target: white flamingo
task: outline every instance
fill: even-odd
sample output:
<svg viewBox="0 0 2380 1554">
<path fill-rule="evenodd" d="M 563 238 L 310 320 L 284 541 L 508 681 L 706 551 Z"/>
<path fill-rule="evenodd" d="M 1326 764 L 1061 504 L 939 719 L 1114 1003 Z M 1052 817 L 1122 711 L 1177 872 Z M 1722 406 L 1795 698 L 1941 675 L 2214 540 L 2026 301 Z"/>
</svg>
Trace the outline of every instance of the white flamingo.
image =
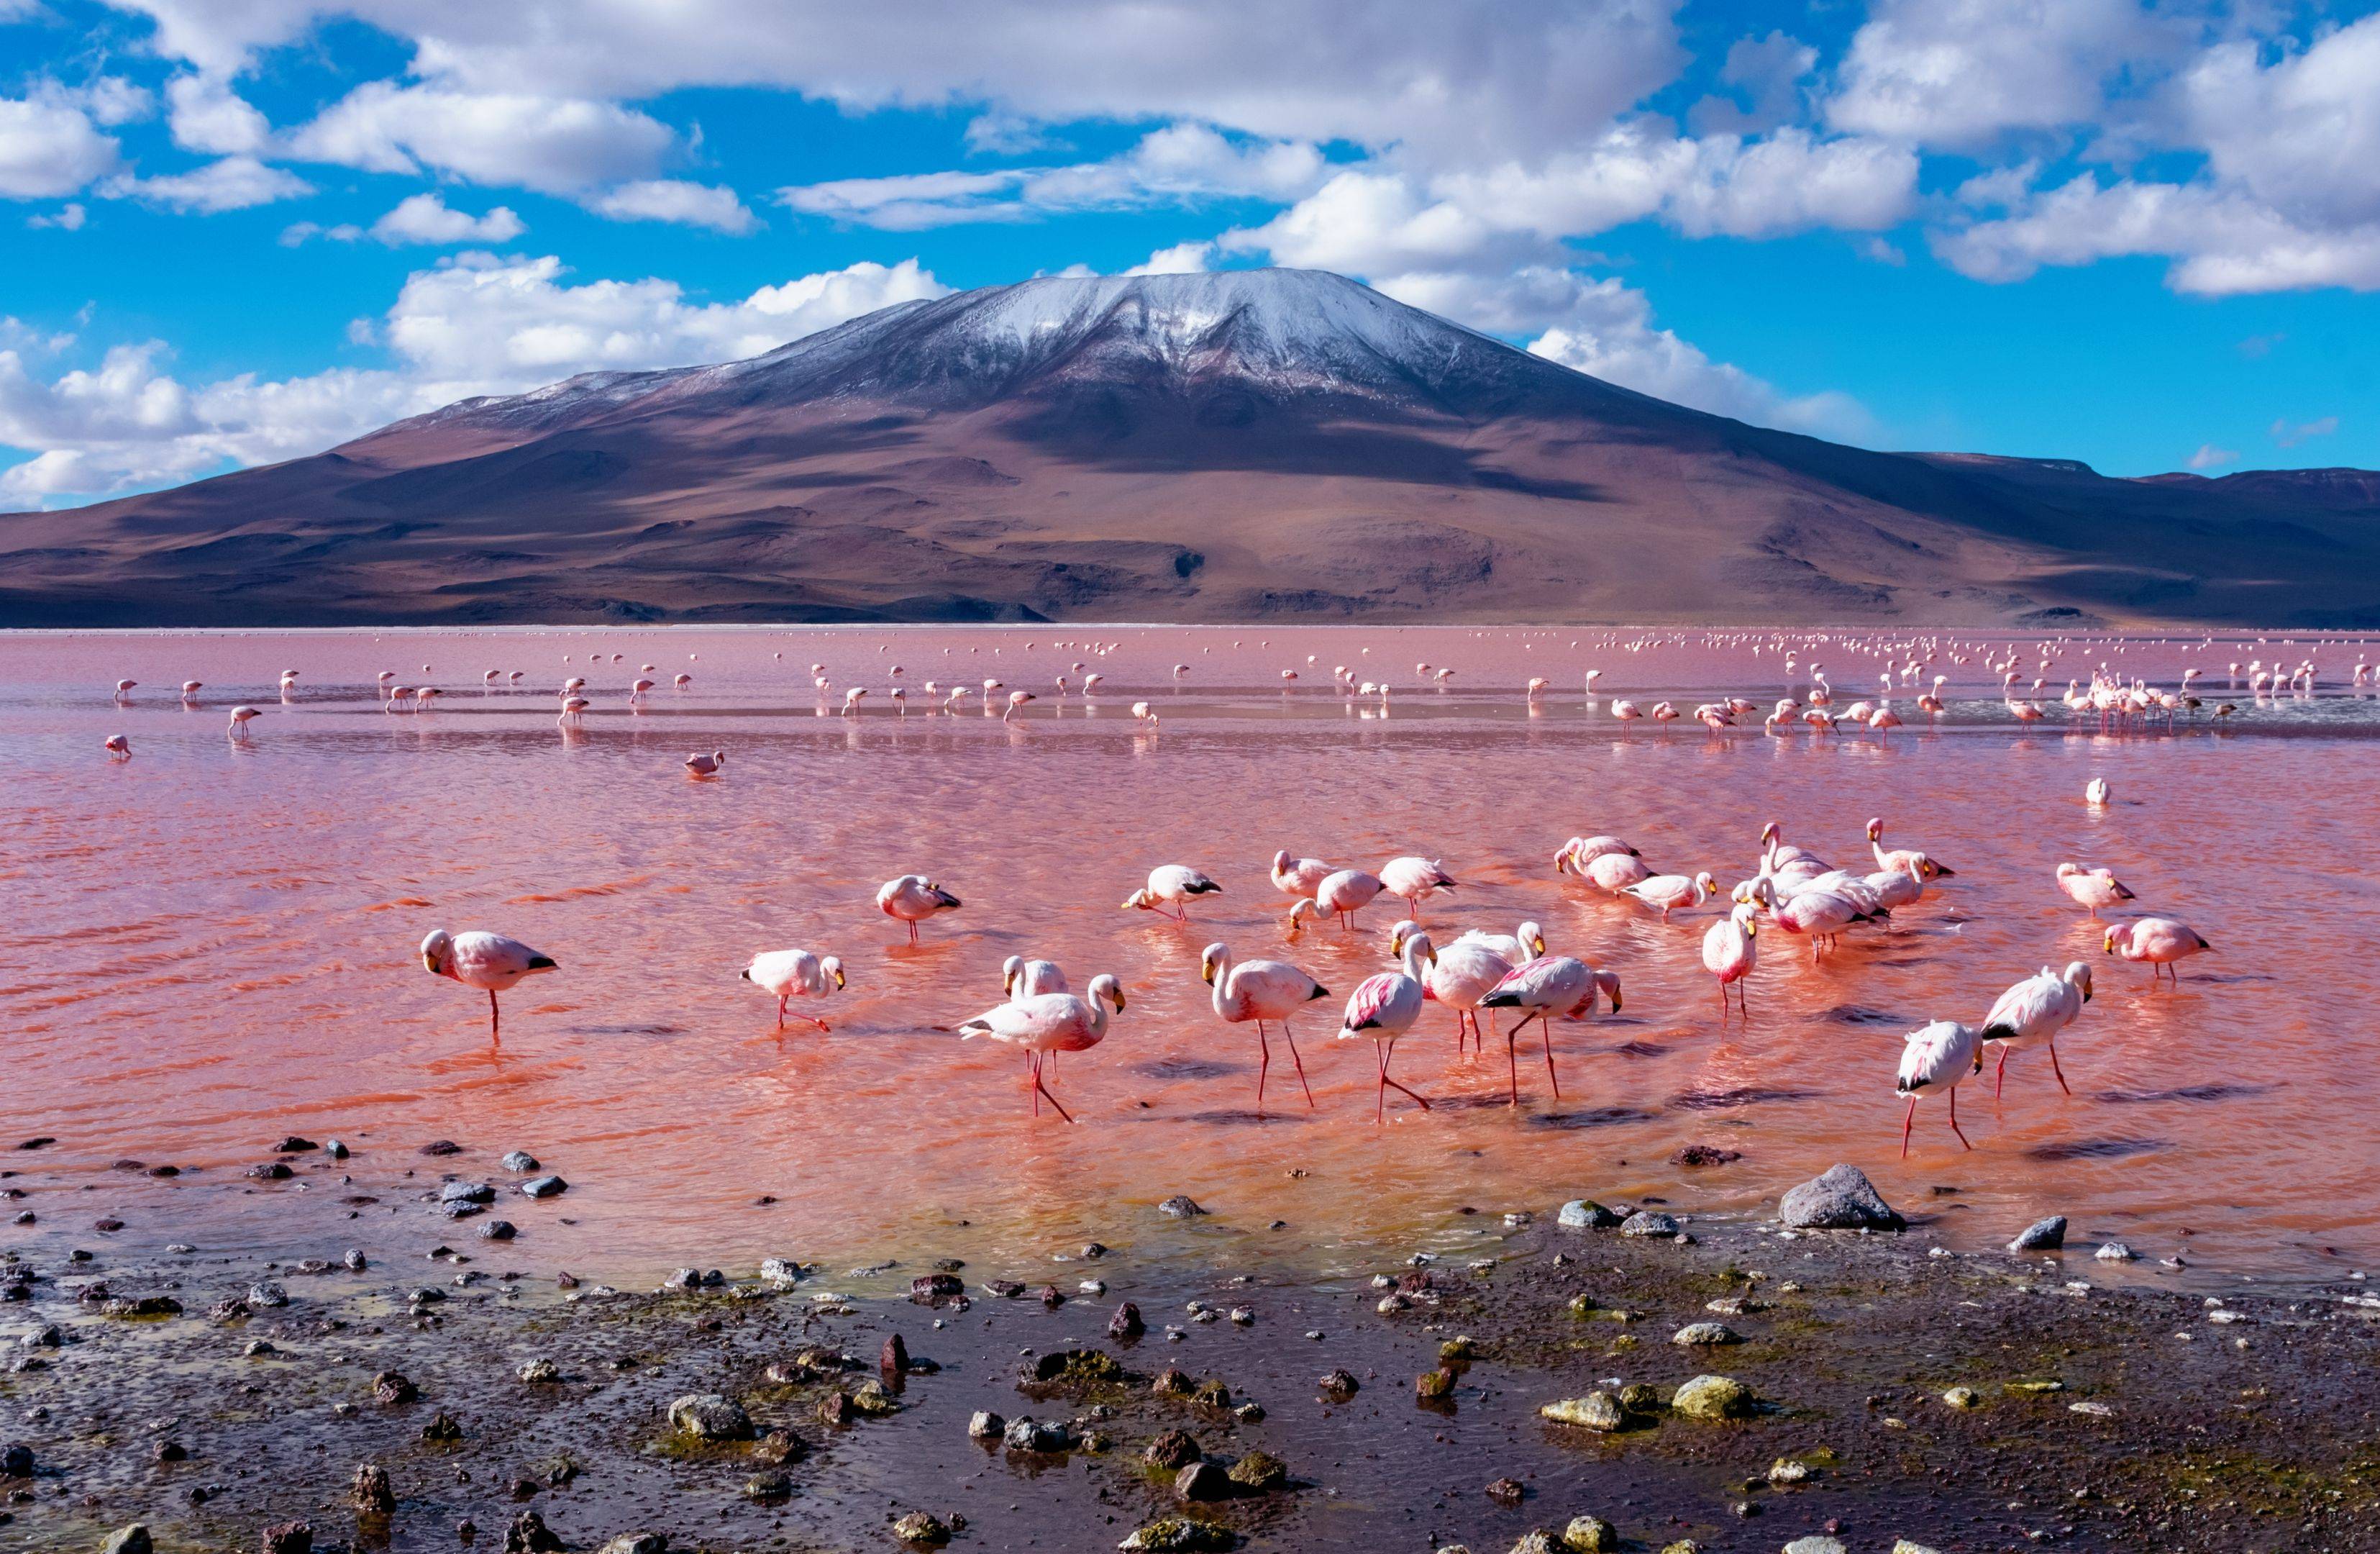
<svg viewBox="0 0 2380 1554">
<path fill-rule="evenodd" d="M 794 996 L 823 997 L 831 990 L 841 990 L 847 985 L 842 962 L 834 955 L 820 956 L 806 949 L 797 948 L 757 953 L 740 976 L 777 997 L 777 1026 L 782 1030 L 787 1015 L 789 1000 Z M 812 1022 L 821 1033 L 831 1029 L 826 1021 L 815 1015 L 804 1014 L 797 1016 Z"/>
<path fill-rule="evenodd" d="M 1207 946 L 1201 956 L 1201 977 L 1212 987 L 1211 1005 L 1217 1016 L 1230 1023 L 1256 1022 L 1259 1026 L 1260 1060 L 1257 1106 L 1260 1114 L 1269 1061 L 1269 1025 L 1281 1024 L 1310 1109 L 1314 1103 L 1288 1022 L 1291 1015 L 1308 1002 L 1329 996 L 1329 990 L 1305 972 L 1288 963 L 1264 959 L 1235 962 L 1227 945 L 1218 942 Z"/>
</svg>

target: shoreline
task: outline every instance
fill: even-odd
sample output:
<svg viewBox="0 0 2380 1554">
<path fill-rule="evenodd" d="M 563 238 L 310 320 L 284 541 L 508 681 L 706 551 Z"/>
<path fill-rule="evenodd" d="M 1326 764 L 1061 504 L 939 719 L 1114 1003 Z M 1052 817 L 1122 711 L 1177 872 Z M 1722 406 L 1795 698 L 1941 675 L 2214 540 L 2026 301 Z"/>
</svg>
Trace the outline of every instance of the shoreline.
<svg viewBox="0 0 2380 1554">
<path fill-rule="evenodd" d="M 420 1227 L 424 1256 L 346 1266 L 188 1254 L 156 1262 L 57 1257 L 0 1263 L 0 1445 L 30 1448 L 33 1475 L 0 1479 L 0 1548 L 90 1549 L 138 1522 L 156 1549 L 259 1548 L 266 1528 L 308 1522 L 314 1549 L 551 1547 L 597 1550 L 625 1536 L 666 1535 L 673 1548 L 900 1549 L 896 1518 L 926 1512 L 963 1548 L 1111 1549 L 1138 1527 L 1186 1516 L 1209 1546 L 1503 1550 L 1596 1516 L 1629 1548 L 1776 1549 L 1802 1537 L 1838 1537 L 1848 1548 L 2380 1548 L 2380 1477 L 2369 1462 L 2380 1301 L 2076 1287 L 2066 1257 L 1947 1252 L 1918 1232 L 1780 1232 L 1773 1224 L 1694 1217 L 1680 1205 L 1622 1231 L 1565 1228 L 1550 1204 L 1516 1209 L 1496 1254 L 1473 1259 L 1382 1252 L 1369 1277 L 1326 1282 L 1275 1278 L 1256 1257 L 1182 1269 L 1123 1252 L 1065 1245 L 1029 1264 L 958 1266 L 910 1248 L 867 1274 L 941 1292 L 936 1304 L 854 1294 L 834 1268 L 628 1293 L 556 1273 L 459 1223 Z M 1731 1377 L 1755 1395 L 1735 1418 L 1699 1420 L 1657 1405 L 1698 1375 Z M 1611 1432 L 1547 1421 L 1541 1407 L 1601 1392 L 1632 1404 Z M 673 1427 L 672 1404 L 712 1393 L 734 1402 L 723 1440 Z M 1211 1465 L 1181 1499 L 1183 1463 L 1150 1467 L 1150 1444 L 1181 1429 Z M 1020 1450 L 968 1436 L 976 1413 L 1030 1418 Z M 1251 1487 L 1228 1476 L 1258 1451 L 1280 1460 L 1285 1487 Z M 1200 1401 L 1151 1390 L 1173 1368 L 1228 1389 Z M 1044 1355 L 1105 1355 L 1070 1362 L 1055 1388 L 1020 1379 Z M 1143 1315 L 1145 1337 L 1108 1336 L 1121 1302 Z M 895 1336 L 917 1370 L 879 1365 Z"/>
</svg>

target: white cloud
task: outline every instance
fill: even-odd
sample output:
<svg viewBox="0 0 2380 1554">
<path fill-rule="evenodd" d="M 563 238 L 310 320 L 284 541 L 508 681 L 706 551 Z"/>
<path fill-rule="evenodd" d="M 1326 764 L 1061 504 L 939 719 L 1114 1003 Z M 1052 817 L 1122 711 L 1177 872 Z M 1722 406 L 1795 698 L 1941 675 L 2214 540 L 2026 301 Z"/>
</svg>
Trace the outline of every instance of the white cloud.
<svg viewBox="0 0 2380 1554">
<path fill-rule="evenodd" d="M 499 244 L 508 242 L 526 230 L 526 225 L 508 207 L 497 206 L 478 217 L 448 208 L 440 193 L 432 191 L 408 197 L 373 224 L 368 234 L 383 244 L 394 246 L 408 244 L 450 245 L 468 242 Z"/>
<path fill-rule="evenodd" d="M 835 180 L 781 188 L 776 198 L 790 210 L 888 230 L 913 230 L 972 221 L 1023 220 L 1028 213 L 1013 200 L 993 201 L 985 197 L 1008 194 L 1027 176 L 1021 171 L 970 173 L 953 171 Z"/>
<path fill-rule="evenodd" d="M 184 174 L 142 177 L 127 176 L 111 181 L 100 190 L 111 198 L 131 198 L 187 213 L 219 213 L 310 194 L 313 188 L 295 175 L 249 156 L 228 156 Z"/>
<path fill-rule="evenodd" d="M 639 180 L 610 189 L 589 202 L 589 209 L 612 220 L 650 220 L 707 228 L 732 235 L 746 235 L 757 229 L 760 223 L 732 188 L 722 186 L 708 186 L 686 180 Z"/>
<path fill-rule="evenodd" d="M 26 225 L 32 228 L 53 228 L 68 231 L 79 230 L 85 224 L 87 217 L 86 206 L 77 201 L 67 201 L 55 212 L 37 214 L 28 218 Z"/>
<path fill-rule="evenodd" d="M 573 0 L 114 0 L 155 18 L 158 52 L 228 76 L 263 49 L 304 39 L 320 18 L 348 15 L 413 42 L 415 76 L 468 93 L 511 93 L 527 81 L 558 96 L 644 99 L 688 86 L 782 86 L 853 109 L 960 106 L 999 115 L 1016 127 L 1088 119 L 1204 121 L 1270 140 L 1395 145 L 1429 161 L 1541 153 L 1577 140 L 1668 80 L 1682 59 L 1672 18 L 1680 0 L 1572 0 L 1557 6 L 1488 0 L 1375 0 L 1356 10 L 1336 0 L 986 0 L 966 9 L 964 25 L 922 23 L 915 6 L 852 6 L 837 0 L 681 0 L 674 5 L 588 5 Z"/>
<path fill-rule="evenodd" d="M 1717 95 L 1702 99 L 1690 113 L 1689 123 L 1698 134 L 1754 134 L 1770 130 L 1799 119 L 1802 110 L 1801 82 L 1816 67 L 1818 51 L 1779 30 L 1760 39 L 1741 38 L 1730 46 L 1718 76 L 1722 83 L 1740 90 L 1744 101 Z"/>
<path fill-rule="evenodd" d="M 1122 273 L 1131 275 L 1194 273 L 1208 271 L 1215 249 L 1214 243 L 1204 241 L 1189 241 L 1156 250 L 1142 264 L 1129 268 Z"/>
<path fill-rule="evenodd" d="M 2334 415 L 2319 418 L 2303 423 L 2292 424 L 2285 419 L 2276 419 L 2269 430 L 2269 435 L 2277 445 L 2284 448 L 2293 448 L 2310 440 L 2335 435 L 2339 426 L 2339 418 Z"/>
<path fill-rule="evenodd" d="M 23 341 L 0 349 L 0 443 L 36 455 L 0 472 L 0 501 L 18 505 L 107 493 L 322 450 L 389 421 L 475 395 L 515 393 L 590 370 L 647 368 L 745 358 L 890 304 L 948 293 L 915 259 L 892 265 L 863 263 L 760 287 L 738 302 L 692 303 L 668 280 L 567 282 L 559 261 L 468 254 L 409 276 L 381 326 L 396 365 L 387 369 L 341 370 L 276 382 L 242 375 L 191 389 L 164 370 L 165 347 L 156 342 L 110 350 L 99 369 L 70 370 L 45 383 L 26 370 Z"/>
<path fill-rule="evenodd" d="M 2187 460 L 2187 467 L 2192 470 L 2202 470 L 2218 467 L 2238 461 L 2241 455 L 2236 451 L 2222 448 L 2211 443 L 2201 445 Z"/>
<path fill-rule="evenodd" d="M 2323 35 L 2303 52 L 2284 51 L 2271 67 L 2261 66 L 2259 44 L 2246 40 L 2223 43 L 2206 52 L 2180 79 L 2179 94 L 2187 139 L 2205 150 L 2214 180 L 2247 192 L 2299 221 L 2336 228 L 2380 221 L 2380 15 Z"/>
<path fill-rule="evenodd" d="M 94 180 L 114 171 L 119 163 L 119 142 L 99 131 L 88 111 L 51 94 L 38 92 L 25 99 L 0 98 L 0 198 L 21 200 L 49 199 L 76 193 Z"/>
<path fill-rule="evenodd" d="M 1718 362 L 1670 330 L 1657 328 L 1646 295 L 1610 277 L 1596 280 L 1551 266 L 1531 266 L 1493 277 L 1445 273 L 1391 276 L 1378 282 L 1378 289 L 1398 299 L 1489 334 L 1533 337 L 1525 348 L 1538 356 L 1640 393 L 1725 416 L 1791 431 L 1859 441 L 1876 436 L 1875 419 L 1850 395 L 1828 392 L 1793 397 L 1733 364 Z"/>
<path fill-rule="evenodd" d="M 1858 30 L 1840 69 L 1838 89 L 1823 106 L 1827 123 L 1839 130 L 1958 150 L 1980 147 L 2011 132 L 2056 130 L 2096 121 L 2106 102 L 2106 82 L 2120 69 L 2170 60 L 2188 41 L 2188 30 L 2136 0 L 1878 0 L 1868 21 Z"/>
<path fill-rule="evenodd" d="M 225 79 L 211 74 L 184 74 L 167 81 L 168 127 L 175 143 L 185 150 L 210 155 L 252 155 L 265 151 L 271 140 L 271 128 L 264 115 L 238 94 Z"/>
<path fill-rule="evenodd" d="M 413 174 L 424 166 L 484 185 L 515 185 L 544 192 L 569 193 L 655 173 L 677 145 L 670 127 L 639 112 L 607 102 L 523 94 L 516 91 L 460 91 L 425 85 L 401 86 L 384 80 L 359 87 L 288 137 L 288 153 L 300 160 L 332 163 L 380 173 Z"/>
</svg>

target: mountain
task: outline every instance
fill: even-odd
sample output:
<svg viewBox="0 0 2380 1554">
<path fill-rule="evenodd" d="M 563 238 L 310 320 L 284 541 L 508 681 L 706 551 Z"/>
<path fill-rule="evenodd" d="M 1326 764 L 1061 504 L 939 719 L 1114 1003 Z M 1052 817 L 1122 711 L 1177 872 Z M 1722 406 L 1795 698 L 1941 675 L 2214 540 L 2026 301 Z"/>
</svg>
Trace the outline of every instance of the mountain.
<svg viewBox="0 0 2380 1554">
<path fill-rule="evenodd" d="M 584 376 L 517 397 L 466 400 L 316 455 L 81 509 L 0 516 L 0 617 L 18 625 L 1040 619 L 1574 620 L 1814 623 L 2380 625 L 2380 475 L 2350 469 L 2108 480 L 2072 461 L 1871 453 L 1686 409 L 1577 373 L 1328 273 L 1275 270 L 1167 276 L 1043 279 L 891 307 L 743 362 Z"/>
</svg>

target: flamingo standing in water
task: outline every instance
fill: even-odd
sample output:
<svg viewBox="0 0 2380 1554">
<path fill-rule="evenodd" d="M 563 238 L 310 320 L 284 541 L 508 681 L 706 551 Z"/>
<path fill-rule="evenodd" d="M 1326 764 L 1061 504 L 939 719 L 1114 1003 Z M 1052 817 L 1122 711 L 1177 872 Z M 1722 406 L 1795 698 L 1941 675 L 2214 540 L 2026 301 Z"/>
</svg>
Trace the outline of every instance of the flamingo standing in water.
<svg viewBox="0 0 2380 1554">
<path fill-rule="evenodd" d="M 1135 892 L 1122 904 L 1122 909 L 1136 909 L 1168 915 L 1182 922 L 1188 922 L 1185 907 L 1187 900 L 1203 894 L 1220 893 L 1222 888 L 1207 876 L 1185 866 L 1168 864 L 1151 869 L 1145 886 Z M 1169 905 L 1173 910 L 1169 914 L 1163 910 Z"/>
<path fill-rule="evenodd" d="M 240 705 L 233 708 L 230 712 L 227 732 L 229 737 L 234 740 L 245 740 L 249 737 L 246 725 L 261 715 L 261 710 L 251 706 Z"/>
<path fill-rule="evenodd" d="M 1910 1098 L 1904 1123 L 1901 1158 L 1906 1159 L 1918 1099 L 1924 1094 L 1947 1093 L 1949 1098 L 1949 1124 L 1968 1149 L 1973 1148 L 1956 1121 L 1955 1087 L 1981 1067 L 1979 1036 L 1974 1028 L 1953 1021 L 1937 1020 L 1908 1035 L 1898 1074 L 1897 1092 Z"/>
<path fill-rule="evenodd" d="M 2060 889 L 2078 904 L 2084 905 L 2094 919 L 2102 907 L 2111 907 L 2121 902 L 2134 899 L 2134 892 L 2113 875 L 2111 870 L 2104 867 L 2085 868 L 2070 861 L 2059 863 L 2056 870 L 2056 879 Z"/>
<path fill-rule="evenodd" d="M 1413 856 L 1391 858 L 1378 871 L 1379 881 L 1388 892 L 1405 899 L 1411 916 L 1417 917 L 1420 901 L 1440 891 L 1457 889 L 1457 882 L 1443 871 L 1441 861 Z"/>
<path fill-rule="evenodd" d="M 1416 1101 L 1424 1111 L 1431 1108 L 1427 1099 L 1390 1077 L 1388 1070 L 1394 1041 L 1412 1028 L 1421 1014 L 1427 995 L 1424 980 L 1432 953 L 1427 937 L 1415 934 L 1404 944 L 1402 971 L 1374 975 L 1360 984 L 1349 1000 L 1338 1036 L 1340 1039 L 1369 1038 L 1375 1042 L 1378 1074 L 1376 1093 L 1376 1123 L 1385 1121 L 1385 1091 L 1391 1087 Z"/>
<path fill-rule="evenodd" d="M 1212 987 L 1211 1006 L 1218 1016 L 1229 1023 L 1257 1022 L 1261 1050 L 1257 1108 L 1261 1114 L 1263 1093 L 1269 1062 L 1269 1024 L 1281 1024 L 1310 1109 L 1314 1103 L 1288 1022 L 1291 1014 L 1308 1002 L 1329 996 L 1329 989 L 1300 969 L 1284 962 L 1262 959 L 1235 963 L 1227 945 L 1218 941 L 1206 947 L 1201 957 L 1201 977 Z"/>
<path fill-rule="evenodd" d="M 2173 963 L 2198 953 L 2211 952 L 2214 946 L 2195 930 L 2175 919 L 2153 917 L 2110 925 L 2104 935 L 2105 953 L 2135 962 L 2151 963 L 2154 977 L 2161 967 L 2167 977 L 2179 983 Z"/>
<path fill-rule="evenodd" d="M 1288 921 L 1293 929 L 1305 917 L 1336 916 L 1344 929 L 1352 930 L 1354 914 L 1371 902 L 1387 888 L 1382 879 L 1361 869 L 1340 869 L 1319 881 L 1311 899 L 1302 898 L 1293 904 Z"/>
<path fill-rule="evenodd" d="M 492 1038 L 500 1038 L 500 1013 L 497 995 L 529 976 L 559 969 L 556 960 L 504 935 L 475 930 L 452 935 L 441 928 L 427 934 L 418 950 L 425 970 L 489 993 Z"/>
<path fill-rule="evenodd" d="M 846 985 L 843 963 L 834 955 L 820 956 L 804 948 L 757 953 L 740 977 L 778 996 L 777 1026 L 783 1030 L 791 996 L 821 997 L 831 990 L 842 990 Z M 831 1029 L 823 1018 L 805 1014 L 797 1016 L 813 1023 L 821 1033 Z"/>
<path fill-rule="evenodd" d="M 1866 832 L 1878 870 L 1899 873 L 1914 862 L 1923 864 L 1922 879 L 1928 884 L 1940 878 L 1955 877 L 1955 870 L 1940 865 L 1926 853 L 1912 849 L 1887 849 L 1882 843 L 1884 824 L 1881 819 L 1871 819 L 1867 824 Z"/>
<path fill-rule="evenodd" d="M 1578 1018 L 1592 1006 L 1597 991 L 1596 971 L 1573 957 L 1543 956 L 1515 967 L 1478 1002 L 1479 1008 L 1520 1007 L 1528 1012 L 1506 1032 L 1511 1105 L 1518 1106 L 1516 1043 L 1521 1030 L 1532 1018 L 1539 1022 L 1553 1095 L 1560 1096 L 1550 1040 L 1550 1016 L 1559 1014 L 1567 1018 Z"/>
<path fill-rule="evenodd" d="M 2062 975 L 2046 965 L 2035 975 L 2013 984 L 1995 1003 L 1982 1026 L 1981 1038 L 1999 1048 L 1996 1072 L 1995 1097 L 2000 1096 L 2009 1054 L 2037 1045 L 2046 1045 L 2060 1088 L 2071 1095 L 2058 1066 L 2054 1046 L 2056 1035 L 2076 1020 L 2093 995 L 2092 976 L 2087 963 L 2070 962 Z"/>
<path fill-rule="evenodd" d="M 1038 1115 L 1040 1099 L 1047 1099 L 1065 1122 L 1075 1121 L 1046 1086 L 1043 1071 L 1045 1058 L 1053 1060 L 1057 1052 L 1085 1050 L 1099 1043 L 1107 1033 L 1111 1006 L 1116 1014 L 1124 1011 L 1127 1002 L 1116 977 L 1103 974 L 1094 978 L 1083 997 L 1065 992 L 1044 993 L 1003 1002 L 957 1026 L 962 1040 L 979 1035 L 1023 1049 L 1027 1052 L 1034 1114 Z"/>
<path fill-rule="evenodd" d="M 1480 941 L 1457 940 L 1439 953 L 1417 924 L 1408 919 L 1396 924 L 1390 934 L 1390 953 L 1402 958 L 1410 942 L 1418 938 L 1428 950 L 1428 974 L 1422 979 L 1428 997 L 1450 1007 L 1458 1016 L 1458 1054 L 1463 1050 L 1466 1035 L 1484 1050 L 1476 1013 L 1481 1000 L 1510 974 L 1514 964 Z"/>
<path fill-rule="evenodd" d="M 1653 876 L 1623 888 L 1620 893 L 1626 893 L 1659 910 L 1664 923 L 1668 923 L 1674 910 L 1697 906 L 1716 892 L 1716 880 L 1706 870 L 1694 876 L 1675 875 Z"/>
<path fill-rule="evenodd" d="M 1018 955 L 1010 955 L 1003 964 L 1003 995 L 1012 1000 L 1072 990 L 1062 967 L 1046 959 L 1030 959 Z"/>
<path fill-rule="evenodd" d="M 129 760 L 131 754 L 128 736 L 121 734 L 108 735 L 104 743 L 104 748 L 111 761 Z"/>
<path fill-rule="evenodd" d="M 1713 925 L 1706 933 L 1701 951 L 1703 964 L 1718 979 L 1724 1011 L 1728 1002 L 1727 990 L 1730 985 L 1736 985 L 1739 1003 L 1744 1000 L 1744 989 L 1740 985 L 1757 965 L 1757 907 L 1750 902 L 1735 902 L 1727 918 Z M 1742 1011 L 1748 1016 L 1748 1003 Z"/>
<path fill-rule="evenodd" d="M 880 888 L 876 899 L 880 911 L 906 924 L 911 945 L 918 942 L 917 924 L 939 913 L 960 908 L 962 900 L 937 887 L 927 875 L 907 874 L 890 880 Z"/>
<path fill-rule="evenodd" d="M 723 767 L 725 757 L 723 751 L 714 751 L 708 754 L 695 753 L 686 757 L 683 764 L 689 777 L 698 779 L 715 778 Z"/>
<path fill-rule="evenodd" d="M 1272 882 L 1285 895 L 1312 899 L 1322 880 L 1337 871 L 1335 867 L 1322 860 L 1310 857 L 1293 857 L 1284 849 L 1274 854 L 1269 872 Z"/>
</svg>

